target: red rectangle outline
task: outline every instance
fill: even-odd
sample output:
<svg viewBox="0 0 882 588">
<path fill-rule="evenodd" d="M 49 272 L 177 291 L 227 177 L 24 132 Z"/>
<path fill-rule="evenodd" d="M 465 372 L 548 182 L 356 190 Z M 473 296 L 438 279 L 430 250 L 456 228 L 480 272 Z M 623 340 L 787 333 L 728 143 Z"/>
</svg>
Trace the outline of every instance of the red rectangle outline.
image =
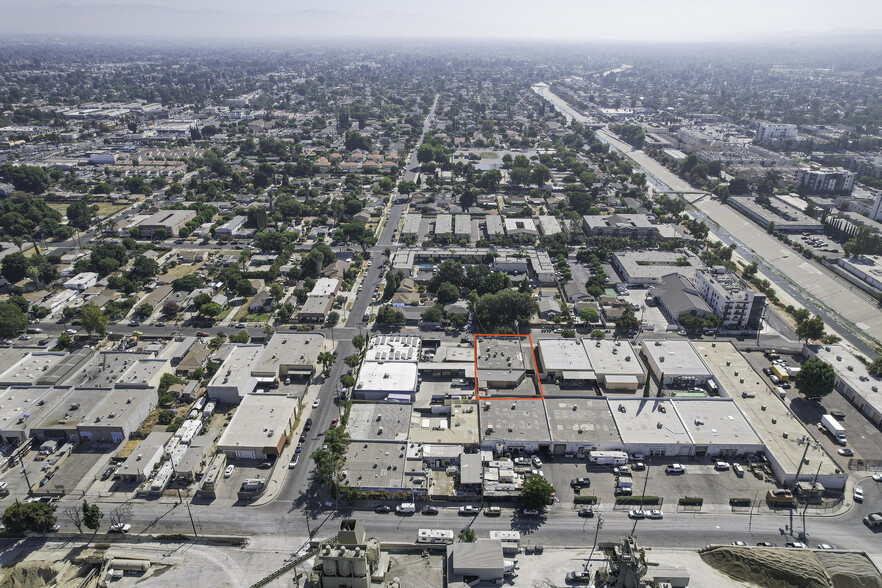
<svg viewBox="0 0 882 588">
<path fill-rule="evenodd" d="M 475 397 L 476 401 L 487 400 L 512 400 L 531 399 L 531 397 L 525 397 L 521 396 L 515 397 L 480 397 L 478 394 L 477 354 L 477 337 L 516 337 L 527 338 L 530 346 L 531 354 L 533 359 L 534 373 L 535 381 L 539 389 L 540 395 L 540 399 L 544 400 L 544 395 L 542 391 L 541 383 L 539 378 L 535 355 L 535 351 L 532 343 L 532 339 L 530 334 L 523 335 L 519 334 L 483 334 L 473 333 L 473 341 L 475 368 Z"/>
</svg>

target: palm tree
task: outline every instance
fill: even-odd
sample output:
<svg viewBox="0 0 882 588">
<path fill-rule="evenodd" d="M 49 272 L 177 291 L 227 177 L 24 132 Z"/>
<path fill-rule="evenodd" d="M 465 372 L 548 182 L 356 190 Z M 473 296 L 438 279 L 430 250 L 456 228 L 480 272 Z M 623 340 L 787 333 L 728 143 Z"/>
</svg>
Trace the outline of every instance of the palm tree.
<svg viewBox="0 0 882 588">
<path fill-rule="evenodd" d="M 252 256 L 252 252 L 246 249 L 241 251 L 240 250 L 239 258 L 239 262 L 242 266 L 242 270 L 244 273 L 246 263 L 250 260 Z"/>
</svg>

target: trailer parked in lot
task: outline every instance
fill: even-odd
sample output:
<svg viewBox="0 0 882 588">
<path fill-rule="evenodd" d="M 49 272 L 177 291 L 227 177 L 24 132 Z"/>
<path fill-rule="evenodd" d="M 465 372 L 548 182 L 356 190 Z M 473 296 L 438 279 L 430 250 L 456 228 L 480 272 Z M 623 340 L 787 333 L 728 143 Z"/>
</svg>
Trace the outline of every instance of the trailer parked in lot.
<svg viewBox="0 0 882 588">
<path fill-rule="evenodd" d="M 845 429 L 832 415 L 827 414 L 822 417 L 819 427 L 827 431 L 839 444 L 843 445 L 847 444 Z"/>
<path fill-rule="evenodd" d="M 623 451 L 589 451 L 589 462 L 600 465 L 625 465 L 628 461 L 628 454 Z"/>
</svg>

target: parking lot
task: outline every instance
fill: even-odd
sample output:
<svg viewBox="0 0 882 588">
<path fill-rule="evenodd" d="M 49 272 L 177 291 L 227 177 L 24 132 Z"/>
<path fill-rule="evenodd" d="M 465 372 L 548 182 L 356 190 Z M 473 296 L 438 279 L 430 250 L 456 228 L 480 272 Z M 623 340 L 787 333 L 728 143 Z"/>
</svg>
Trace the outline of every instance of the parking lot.
<svg viewBox="0 0 882 588">
<path fill-rule="evenodd" d="M 216 495 L 217 499 L 225 499 L 235 501 L 238 499 L 237 493 L 246 479 L 259 479 L 267 480 L 272 476 L 273 468 L 259 468 L 260 464 L 265 463 L 261 460 L 233 460 L 228 458 L 227 463 L 234 466 L 233 471 L 230 477 L 222 477 L 216 488 Z M 286 463 L 281 467 L 287 467 Z"/>
<path fill-rule="evenodd" d="M 681 474 L 666 474 L 665 465 L 675 463 L 674 458 L 654 458 L 644 461 L 647 467 L 643 470 L 635 470 L 631 467 L 630 475 L 633 480 L 632 495 L 644 494 L 662 497 L 666 510 L 676 510 L 679 497 L 702 497 L 706 504 L 728 504 L 730 498 L 762 498 L 767 490 L 776 487 L 774 483 L 758 478 L 751 473 L 746 459 L 729 460 L 729 464 L 736 461 L 745 468 L 745 474 L 740 477 L 731 469 L 721 471 L 716 469 L 712 458 L 687 458 L 683 463 L 685 472 Z M 555 488 L 556 496 L 560 501 L 553 508 L 571 508 L 576 511 L 581 506 L 571 504 L 577 492 L 569 485 L 573 478 L 589 477 L 591 484 L 577 493 L 585 496 L 596 495 L 599 510 L 612 510 L 615 504 L 615 476 L 611 466 L 602 466 L 579 460 L 556 461 L 552 462 L 545 461 L 541 472 Z"/>
</svg>

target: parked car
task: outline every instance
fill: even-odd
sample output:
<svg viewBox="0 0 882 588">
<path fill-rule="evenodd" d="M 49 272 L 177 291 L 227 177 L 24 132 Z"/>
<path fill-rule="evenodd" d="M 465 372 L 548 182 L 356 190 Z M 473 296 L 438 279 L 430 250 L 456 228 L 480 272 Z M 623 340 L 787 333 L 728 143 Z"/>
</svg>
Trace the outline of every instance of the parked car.
<svg viewBox="0 0 882 588">
<path fill-rule="evenodd" d="M 246 323 L 242 322 L 240 322 L 235 325 L 235 328 L 239 329 L 246 328 Z"/>
<path fill-rule="evenodd" d="M 530 460 L 531 460 L 533 465 L 537 468 L 541 468 L 543 464 L 543 463 L 540 458 L 536 455 L 531 455 Z"/>
<path fill-rule="evenodd" d="M 670 464 L 666 466 L 665 470 L 667 474 L 685 473 L 685 469 L 683 465 L 675 463 L 676 464 Z"/>
<path fill-rule="evenodd" d="M 198 331 L 196 334 L 197 337 L 207 337 L 211 335 L 208 332 L 204 331 Z"/>
<path fill-rule="evenodd" d="M 527 508 L 523 509 L 523 514 L 527 516 L 537 516 L 540 512 L 536 509 L 530 509 Z"/>
<path fill-rule="evenodd" d="M 258 465 L 258 469 L 269 469 L 273 466 L 271 462 L 263 462 Z"/>
<path fill-rule="evenodd" d="M 853 490 L 853 498 L 855 502 L 863 502 L 864 498 L 864 494 L 862 489 L 856 486 L 855 486 Z"/>
<path fill-rule="evenodd" d="M 808 549 L 807 545 L 805 543 L 801 542 L 786 542 L 785 547 L 791 548 L 804 549 Z"/>
<path fill-rule="evenodd" d="M 305 433 L 302 433 L 299 439 L 299 441 L 301 444 L 305 442 L 307 437 Z"/>
<path fill-rule="evenodd" d="M 576 584 L 590 583 L 591 579 L 591 575 L 590 572 L 578 571 L 572 571 L 567 573 L 566 578 L 567 583 L 578 583 Z"/>
<path fill-rule="evenodd" d="M 646 465 L 642 462 L 639 461 L 631 465 L 631 468 L 636 471 L 641 471 L 646 469 Z"/>
<path fill-rule="evenodd" d="M 648 511 L 646 517 L 650 519 L 662 519 L 664 515 L 662 511 L 657 509 L 653 509 L 653 510 Z"/>
<path fill-rule="evenodd" d="M 299 454 L 302 450 L 302 443 L 298 443 L 298 444 L 295 449 L 295 454 Z"/>
<path fill-rule="evenodd" d="M 615 466 L 612 471 L 616 474 L 626 474 L 630 473 L 630 468 L 626 465 L 623 465 L 619 466 Z"/>
<path fill-rule="evenodd" d="M 295 454 L 289 463 L 288 468 L 293 470 L 296 466 L 298 462 L 299 456 Z"/>
<path fill-rule="evenodd" d="M 775 543 L 763 541 L 764 542 L 758 542 L 757 545 L 759 547 L 778 547 Z"/>
<path fill-rule="evenodd" d="M 642 519 L 646 517 L 646 512 L 641 509 L 631 509 L 628 514 L 629 518 L 636 519 Z"/>
<path fill-rule="evenodd" d="M 108 531 L 111 533 L 128 533 L 131 528 L 131 525 L 126 523 L 117 523 L 110 526 Z"/>
<path fill-rule="evenodd" d="M 469 505 L 459 507 L 459 511 L 458 511 L 460 515 L 474 515 L 478 513 L 479 509 L 473 506 Z"/>
<path fill-rule="evenodd" d="M 587 508 L 580 508 L 578 512 L 578 516 L 588 518 L 593 518 L 594 516 L 594 512 L 593 508 L 589 507 Z"/>
<path fill-rule="evenodd" d="M 714 463 L 714 468 L 719 471 L 728 471 L 731 467 L 729 463 L 724 461 L 718 461 Z"/>
<path fill-rule="evenodd" d="M 424 515 L 438 515 L 439 513 L 439 509 L 433 506 L 429 506 L 427 505 L 422 509 L 421 513 Z"/>
<path fill-rule="evenodd" d="M 817 549 L 822 550 L 834 550 L 837 548 L 836 547 L 830 544 L 823 543 L 817 545 Z"/>
<path fill-rule="evenodd" d="M 877 482 L 882 482 L 882 473 L 875 473 L 877 474 L 873 474 L 872 479 Z"/>
<path fill-rule="evenodd" d="M 320 404 L 320 400 L 318 399 L 316 399 L 312 404 L 312 408 L 318 408 Z"/>
<path fill-rule="evenodd" d="M 590 487 L 590 479 L 586 477 L 582 477 L 578 478 L 571 479 L 570 486 L 574 488 Z"/>
<path fill-rule="evenodd" d="M 734 541 L 730 544 L 733 546 L 745 546 L 749 545 L 745 542 L 743 541 L 738 540 L 740 541 Z"/>
<path fill-rule="evenodd" d="M 489 506 L 484 509 L 484 516 L 501 516 L 502 511 L 501 507 L 495 506 Z"/>
<path fill-rule="evenodd" d="M 106 480 L 110 478 L 114 473 L 117 469 L 114 467 L 109 467 L 104 471 L 102 475 L 101 480 Z"/>
<path fill-rule="evenodd" d="M 229 465 L 225 470 L 224 474 L 224 478 L 229 478 L 232 474 L 235 468 L 235 465 Z"/>
<path fill-rule="evenodd" d="M 735 473 L 738 477 L 743 477 L 744 475 L 744 470 L 742 466 L 738 463 L 732 463 L 732 468 Z"/>
<path fill-rule="evenodd" d="M 386 514 L 390 512 L 391 512 L 391 508 L 389 506 L 385 505 L 380 505 L 375 508 L 375 512 L 381 514 Z"/>
</svg>

